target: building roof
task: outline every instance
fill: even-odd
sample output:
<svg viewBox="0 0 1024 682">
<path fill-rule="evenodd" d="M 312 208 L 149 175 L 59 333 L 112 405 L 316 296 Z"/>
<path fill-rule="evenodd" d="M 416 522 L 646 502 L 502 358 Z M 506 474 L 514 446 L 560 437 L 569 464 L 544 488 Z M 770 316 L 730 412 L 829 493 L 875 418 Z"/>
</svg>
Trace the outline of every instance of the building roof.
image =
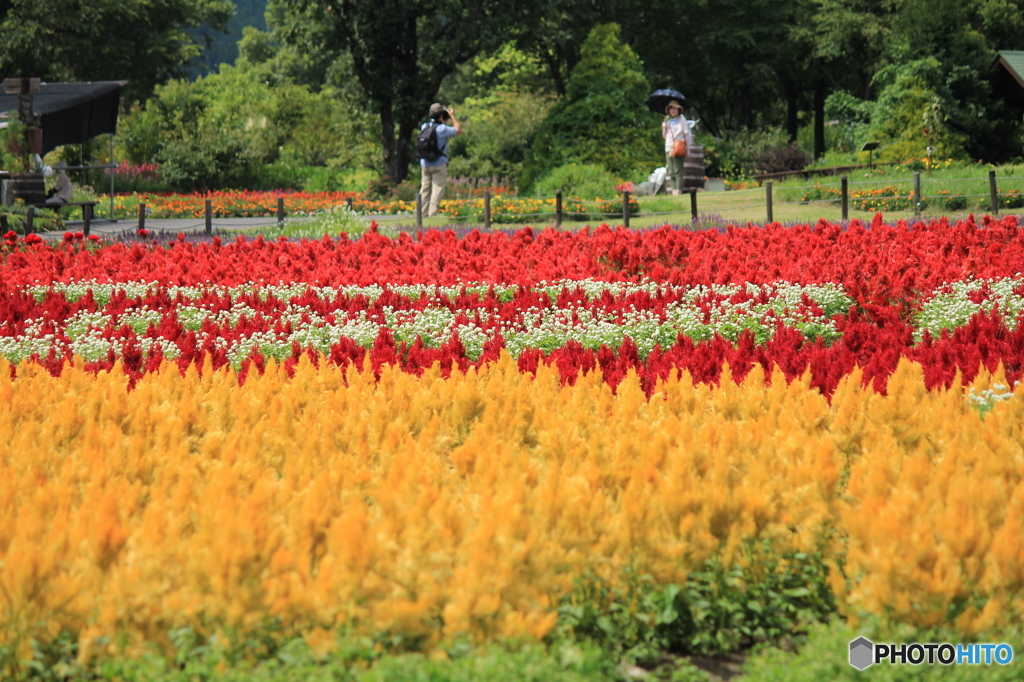
<svg viewBox="0 0 1024 682">
<path fill-rule="evenodd" d="M 100 81 L 75 83 L 42 83 L 38 92 L 32 94 L 33 115 L 40 117 L 43 134 L 43 154 L 64 144 L 80 144 L 100 134 L 115 132 L 121 91 L 128 81 Z M 18 111 L 18 94 L 0 94 L 0 112 Z"/>
<path fill-rule="evenodd" d="M 1003 50 L 999 52 L 994 64 L 1001 64 L 1014 79 L 1015 79 L 1022 89 L 1024 89 L 1024 51 Z"/>
</svg>

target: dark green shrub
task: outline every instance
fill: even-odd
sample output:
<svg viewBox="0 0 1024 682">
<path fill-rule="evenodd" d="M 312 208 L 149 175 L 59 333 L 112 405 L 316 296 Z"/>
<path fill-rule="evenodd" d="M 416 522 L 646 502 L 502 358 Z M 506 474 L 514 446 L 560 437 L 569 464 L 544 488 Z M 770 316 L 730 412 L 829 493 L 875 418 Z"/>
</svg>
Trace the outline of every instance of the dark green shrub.
<svg viewBox="0 0 1024 682">
<path fill-rule="evenodd" d="M 775 127 L 760 129 L 744 129 L 726 132 L 721 138 L 708 141 L 704 145 L 706 173 L 710 177 L 721 177 L 733 180 L 747 179 L 757 172 L 766 172 L 759 161 L 763 158 L 768 159 L 774 150 L 790 148 L 785 130 Z M 796 152 L 785 152 L 791 154 Z"/>
<path fill-rule="evenodd" d="M 559 608 L 559 631 L 643 663 L 663 652 L 692 655 L 716 655 L 735 651 L 797 633 L 835 613 L 836 605 L 827 581 L 828 571 L 821 556 L 801 553 L 775 554 L 765 545 L 748 566 L 723 566 L 717 558 L 709 560 L 691 575 L 684 585 L 659 585 L 650 576 L 627 573 L 622 587 L 613 589 L 599 580 L 580 580 L 574 592 L 564 599 Z"/>
<path fill-rule="evenodd" d="M 536 183 L 534 194 L 545 198 L 555 196 L 557 190 L 561 189 L 564 197 L 574 196 L 586 200 L 592 200 L 599 197 L 607 199 L 613 197 L 617 194 L 615 186 L 622 181 L 599 164 L 583 164 L 571 163 L 551 170 Z"/>
<path fill-rule="evenodd" d="M 754 159 L 755 169 L 762 173 L 771 173 L 800 170 L 806 167 L 812 160 L 812 156 L 791 143 L 790 145 L 771 147 L 758 154 Z"/>
</svg>

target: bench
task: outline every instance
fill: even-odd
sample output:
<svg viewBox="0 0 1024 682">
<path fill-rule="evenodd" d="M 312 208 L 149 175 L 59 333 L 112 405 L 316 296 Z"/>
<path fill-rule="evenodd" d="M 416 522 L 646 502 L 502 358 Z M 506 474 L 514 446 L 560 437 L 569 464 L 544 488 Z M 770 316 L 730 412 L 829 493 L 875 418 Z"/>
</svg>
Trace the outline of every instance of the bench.
<svg viewBox="0 0 1024 682">
<path fill-rule="evenodd" d="M 81 201 L 79 202 L 68 202 L 61 204 L 56 204 L 38 203 L 31 205 L 36 208 L 49 209 L 56 211 L 64 207 L 71 206 L 81 207 L 83 215 L 83 234 L 88 237 L 94 208 L 98 202 L 94 201 Z M 31 229 L 31 223 L 27 226 Z"/>
</svg>

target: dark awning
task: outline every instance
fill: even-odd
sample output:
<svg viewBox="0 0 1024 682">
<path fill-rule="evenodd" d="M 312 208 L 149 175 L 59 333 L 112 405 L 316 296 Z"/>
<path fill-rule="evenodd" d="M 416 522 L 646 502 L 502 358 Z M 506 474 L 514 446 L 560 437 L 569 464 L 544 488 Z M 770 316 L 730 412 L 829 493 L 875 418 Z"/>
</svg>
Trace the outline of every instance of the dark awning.
<svg viewBox="0 0 1024 682">
<path fill-rule="evenodd" d="M 41 118 L 43 134 L 43 154 L 65 144 L 80 144 L 100 134 L 115 133 L 121 90 L 128 81 L 99 81 L 78 83 L 42 83 L 38 92 L 33 94 L 33 113 Z M 0 112 L 18 110 L 18 94 L 0 94 Z"/>
</svg>

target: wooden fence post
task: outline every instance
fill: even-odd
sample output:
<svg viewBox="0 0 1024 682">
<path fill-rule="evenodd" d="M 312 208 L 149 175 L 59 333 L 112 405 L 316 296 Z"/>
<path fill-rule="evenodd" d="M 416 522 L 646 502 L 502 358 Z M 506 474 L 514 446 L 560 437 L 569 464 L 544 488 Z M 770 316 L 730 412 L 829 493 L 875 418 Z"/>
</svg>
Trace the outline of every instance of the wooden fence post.
<svg viewBox="0 0 1024 682">
<path fill-rule="evenodd" d="M 90 233 L 91 224 L 93 208 L 91 204 L 87 204 L 82 207 L 83 217 L 83 232 L 84 236 L 88 237 Z"/>
<path fill-rule="evenodd" d="M 842 217 L 843 222 L 848 220 L 848 210 L 849 206 L 848 201 L 848 177 L 845 175 L 841 177 L 841 195 Z"/>
<path fill-rule="evenodd" d="M 691 218 L 692 222 L 696 222 L 698 219 L 697 189 L 696 187 L 695 187 L 690 188 L 690 192 Z"/>
<path fill-rule="evenodd" d="M 914 187 L 913 192 L 914 214 L 915 220 L 918 216 L 920 211 L 921 205 L 920 172 L 915 172 L 913 179 Z"/>
<path fill-rule="evenodd" d="M 208 199 L 205 202 L 204 212 L 205 218 L 205 232 L 207 236 L 212 236 L 212 201 Z"/>
<path fill-rule="evenodd" d="M 773 185 L 771 180 L 767 180 L 765 184 L 766 190 L 766 196 L 767 222 L 769 223 L 773 222 L 773 212 L 772 189 Z"/>
<path fill-rule="evenodd" d="M 557 189 L 555 197 L 555 211 L 556 215 L 555 226 L 557 227 L 561 227 L 562 221 L 562 214 L 563 210 L 562 201 L 562 189 Z"/>
<path fill-rule="evenodd" d="M 418 193 L 416 195 L 416 223 L 418 229 L 422 230 L 423 224 L 422 217 L 423 219 L 422 202 L 422 195 Z"/>
<path fill-rule="evenodd" d="M 996 174 L 995 170 L 989 170 L 989 177 L 990 203 L 992 213 L 998 213 L 999 209 L 997 188 L 996 181 Z"/>
<path fill-rule="evenodd" d="M 627 229 L 629 227 L 630 215 L 629 201 L 630 195 L 630 191 L 623 191 L 622 195 L 623 205 L 623 217 L 624 225 Z"/>
<path fill-rule="evenodd" d="M 491 195 L 489 190 L 484 190 L 484 228 L 488 230 L 490 229 L 491 217 L 491 209 L 490 207 Z"/>
<path fill-rule="evenodd" d="M 141 230 L 145 228 L 145 217 L 146 207 L 145 203 L 140 203 L 138 207 L 138 229 Z"/>
<path fill-rule="evenodd" d="M 276 214 L 278 227 L 283 229 L 285 217 L 284 200 L 283 196 L 278 196 L 277 201 L 277 212 Z"/>
</svg>

